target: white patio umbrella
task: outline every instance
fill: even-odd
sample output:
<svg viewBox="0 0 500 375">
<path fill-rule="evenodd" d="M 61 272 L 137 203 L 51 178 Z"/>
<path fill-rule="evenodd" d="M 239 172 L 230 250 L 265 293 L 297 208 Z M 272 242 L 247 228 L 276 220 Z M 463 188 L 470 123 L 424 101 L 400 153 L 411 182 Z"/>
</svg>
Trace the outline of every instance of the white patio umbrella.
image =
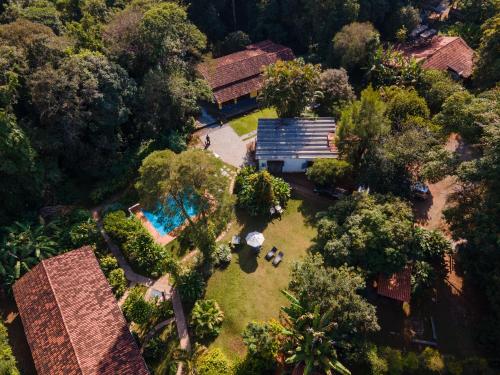
<svg viewBox="0 0 500 375">
<path fill-rule="evenodd" d="M 265 239 L 262 233 L 258 232 L 252 232 L 248 234 L 245 239 L 247 244 L 252 247 L 256 248 L 262 246 L 263 243 Z"/>
</svg>

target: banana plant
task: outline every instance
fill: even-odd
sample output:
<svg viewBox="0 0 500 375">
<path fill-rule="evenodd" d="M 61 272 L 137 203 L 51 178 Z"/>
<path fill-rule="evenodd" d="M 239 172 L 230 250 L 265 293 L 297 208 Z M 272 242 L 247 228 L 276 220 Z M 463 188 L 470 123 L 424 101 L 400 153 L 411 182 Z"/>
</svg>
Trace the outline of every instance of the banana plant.
<svg viewBox="0 0 500 375">
<path fill-rule="evenodd" d="M 315 307 L 313 312 L 309 312 L 300 302 L 297 298 L 285 290 L 281 291 L 290 302 L 290 306 L 282 307 L 281 309 L 285 315 L 285 329 L 283 333 L 289 338 L 289 345 L 288 356 L 285 361 L 288 364 L 294 364 L 297 366 L 304 364 L 304 375 L 309 375 L 316 371 L 322 372 L 328 375 L 334 374 L 349 375 L 352 373 L 337 359 L 337 355 L 334 347 L 334 342 L 331 338 L 331 333 L 337 326 L 336 322 L 332 320 L 334 311 L 330 310 L 322 314 L 319 312 L 319 305 Z"/>
</svg>

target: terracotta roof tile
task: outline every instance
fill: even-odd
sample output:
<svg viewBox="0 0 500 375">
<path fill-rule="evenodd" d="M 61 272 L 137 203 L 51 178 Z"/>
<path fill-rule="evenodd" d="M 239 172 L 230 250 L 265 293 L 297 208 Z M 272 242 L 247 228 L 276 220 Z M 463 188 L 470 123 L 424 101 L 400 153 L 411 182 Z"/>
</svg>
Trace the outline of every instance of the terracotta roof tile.
<svg viewBox="0 0 500 375">
<path fill-rule="evenodd" d="M 411 56 L 418 60 L 423 62 L 422 66 L 428 69 L 451 70 L 466 79 L 472 75 L 474 63 L 474 52 L 461 37 L 457 37 L 437 36 L 432 39 L 430 43 L 426 45 L 417 47 L 410 47 L 402 49 L 403 53 L 408 56 Z"/>
<path fill-rule="evenodd" d="M 145 375 L 149 373 L 108 284 L 90 247 L 84 247 L 43 261 L 16 282 L 13 288 L 14 294 L 37 371 L 39 375 L 76 374 L 88 375 L 92 374 L 124 374 Z"/>
<path fill-rule="evenodd" d="M 403 302 L 410 302 L 411 296 L 411 268 L 408 266 L 401 271 L 394 274 L 388 277 L 380 273 L 378 280 L 377 285 L 377 291 L 380 295 L 394 299 Z"/>
<path fill-rule="evenodd" d="M 287 47 L 268 41 L 265 41 L 247 46 L 245 50 L 224 56 L 205 63 L 199 64 L 197 68 L 198 72 L 206 79 L 213 91 L 217 102 L 222 103 L 238 98 L 261 88 L 262 82 L 262 73 L 265 67 L 279 60 L 290 60 L 295 57 L 291 49 Z"/>
</svg>

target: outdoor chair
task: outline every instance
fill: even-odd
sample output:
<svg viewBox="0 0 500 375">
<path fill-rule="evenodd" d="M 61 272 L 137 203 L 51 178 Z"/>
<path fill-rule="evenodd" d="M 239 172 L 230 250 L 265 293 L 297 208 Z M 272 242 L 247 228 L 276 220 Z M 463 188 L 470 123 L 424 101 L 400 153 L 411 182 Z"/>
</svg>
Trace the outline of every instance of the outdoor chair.
<svg viewBox="0 0 500 375">
<path fill-rule="evenodd" d="M 270 258 L 273 258 L 278 250 L 277 248 L 273 246 L 271 250 L 266 254 L 265 259 L 268 261 L 272 259 Z"/>
<path fill-rule="evenodd" d="M 280 263 L 281 262 L 283 257 L 284 257 L 284 253 L 280 251 L 277 256 L 276 256 L 272 262 L 273 266 L 277 267 Z"/>
</svg>

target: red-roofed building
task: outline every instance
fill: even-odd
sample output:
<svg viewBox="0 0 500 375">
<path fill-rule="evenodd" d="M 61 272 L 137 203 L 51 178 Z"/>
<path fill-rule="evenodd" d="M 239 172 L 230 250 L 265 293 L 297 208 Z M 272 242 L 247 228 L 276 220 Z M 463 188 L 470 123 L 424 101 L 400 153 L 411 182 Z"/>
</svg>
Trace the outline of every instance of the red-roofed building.
<svg viewBox="0 0 500 375">
<path fill-rule="evenodd" d="M 43 261 L 16 282 L 13 288 L 14 295 L 38 375 L 68 375 L 72 374 L 91 375 L 100 374 L 145 375 L 149 374 L 146 365 L 134 340 L 131 335 L 126 322 L 117 304 L 116 300 L 91 248 L 84 247 Z"/>
<path fill-rule="evenodd" d="M 263 80 L 262 73 L 267 66 L 279 60 L 291 60 L 295 58 L 294 54 L 290 48 L 266 40 L 255 44 L 248 45 L 245 50 L 224 56 L 198 65 L 197 70 L 203 77 L 207 81 L 213 92 L 216 103 L 221 108 L 226 103 L 232 102 L 235 103 L 239 98 L 246 97 L 256 97 L 259 90 L 261 89 Z"/>
<path fill-rule="evenodd" d="M 403 269 L 403 270 L 392 275 L 388 277 L 388 276 L 381 274 L 379 275 L 377 285 L 377 290 L 378 294 L 401 302 L 410 302 L 411 296 L 411 268 L 408 266 Z"/>
<path fill-rule="evenodd" d="M 421 45 L 405 47 L 400 50 L 407 56 L 410 56 L 422 63 L 422 67 L 426 69 L 432 69 L 448 71 L 461 78 L 467 79 L 472 75 L 474 64 L 474 50 L 470 48 L 464 40 L 460 37 L 440 36 L 435 36 L 427 42 Z"/>
</svg>

